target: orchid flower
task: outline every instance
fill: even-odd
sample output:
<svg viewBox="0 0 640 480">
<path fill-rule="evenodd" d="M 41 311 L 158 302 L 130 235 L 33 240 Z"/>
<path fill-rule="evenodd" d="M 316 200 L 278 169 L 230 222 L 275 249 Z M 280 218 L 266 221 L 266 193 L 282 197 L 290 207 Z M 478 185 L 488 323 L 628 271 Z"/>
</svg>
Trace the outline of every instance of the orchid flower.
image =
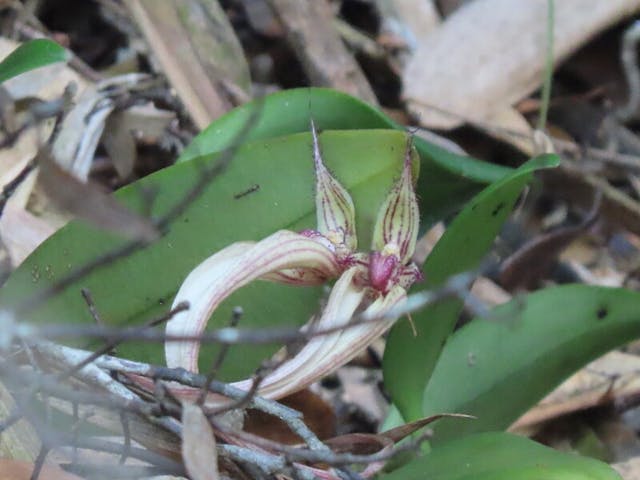
<svg viewBox="0 0 640 480">
<path fill-rule="evenodd" d="M 407 144 L 402 172 L 380 208 L 373 235 L 373 252 L 358 252 L 354 205 L 350 195 L 325 166 L 322 159 L 317 132 L 312 120 L 313 156 L 315 171 L 317 228 L 298 233 L 281 230 L 258 242 L 235 243 L 214 254 L 199 265 L 188 275 L 178 292 L 173 305 L 188 301 L 190 308 L 175 315 L 166 325 L 166 334 L 174 336 L 197 336 L 203 332 L 213 311 L 236 290 L 258 279 L 298 285 L 318 285 L 337 278 L 323 310 L 306 328 L 316 330 L 332 330 L 332 333 L 314 336 L 299 352 L 269 373 L 260 384 L 258 394 L 270 399 L 277 399 L 300 390 L 346 363 L 389 328 L 396 319 L 384 316 L 391 308 L 404 300 L 411 284 L 420 278 L 420 270 L 411 260 L 417 239 L 419 216 L 411 169 L 412 141 Z M 172 341 L 165 343 L 166 362 L 169 367 L 179 367 L 197 373 L 200 343 L 196 341 Z M 195 399 L 200 393 L 198 389 L 173 384 L 171 389 L 175 395 L 184 399 Z M 365 322 L 343 329 L 357 312 L 365 318 L 385 317 L 380 320 Z M 211 393 L 206 402 L 208 406 L 220 406 L 229 401 Z M 242 380 L 232 385 L 247 390 L 252 387 L 252 380 Z"/>
</svg>

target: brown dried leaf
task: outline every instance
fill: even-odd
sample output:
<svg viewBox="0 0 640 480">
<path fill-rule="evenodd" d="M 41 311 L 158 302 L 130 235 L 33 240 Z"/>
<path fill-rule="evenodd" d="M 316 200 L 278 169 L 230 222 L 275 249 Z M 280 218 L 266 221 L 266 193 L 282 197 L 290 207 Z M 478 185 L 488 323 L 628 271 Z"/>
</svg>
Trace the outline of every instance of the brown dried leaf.
<svg viewBox="0 0 640 480">
<path fill-rule="evenodd" d="M 136 139 L 148 142 L 157 142 L 175 117 L 173 112 L 158 109 L 151 105 L 136 105 L 126 110 L 112 113 L 107 120 L 101 140 L 120 177 L 124 179 L 128 178 L 132 171 L 137 156 Z"/>
<path fill-rule="evenodd" d="M 32 478 L 32 473 L 35 465 L 32 463 L 7 459 L 0 459 L 0 480 L 28 480 Z M 44 465 L 38 477 L 41 480 L 80 480 L 80 477 L 74 475 L 67 472 L 56 466 L 50 465 Z"/>
<path fill-rule="evenodd" d="M 443 413 L 423 418 L 407 424 L 399 426 L 381 433 L 379 435 L 388 439 L 395 443 L 397 443 L 416 431 L 421 428 L 437 420 L 444 418 L 475 419 L 474 416 L 465 414 Z"/>
<path fill-rule="evenodd" d="M 335 434 L 336 423 L 335 414 L 331 406 L 318 395 L 306 388 L 278 401 L 283 404 L 302 413 L 304 421 L 309 427 L 320 439 L 327 438 Z M 244 423 L 244 430 L 251 433 L 285 444 L 297 444 L 302 440 L 282 421 L 274 416 L 255 410 L 248 410 Z"/>
<path fill-rule="evenodd" d="M 540 281 L 549 270 L 559 254 L 574 240 L 584 233 L 598 219 L 602 197 L 599 193 L 591 211 L 579 225 L 562 227 L 534 238 L 525 244 L 502 263 L 500 271 L 500 282 L 504 288 L 512 290 L 519 287 L 534 287 L 536 283 Z"/>
<path fill-rule="evenodd" d="M 464 414 L 448 414 L 444 413 L 431 416 L 394 428 L 378 434 L 349 434 L 343 435 L 326 440 L 325 442 L 335 453 L 346 453 L 361 454 L 365 455 L 375 453 L 382 449 L 393 445 L 399 442 L 421 428 L 433 422 L 442 418 L 451 418 L 474 419 L 475 417 Z"/>
<path fill-rule="evenodd" d="M 545 60 L 547 17 L 547 0 L 516 2 L 509 0 L 475 0 L 458 9 L 434 32 L 423 40 L 404 72 L 404 95 L 412 112 L 420 117 L 422 125 L 434 128 L 453 128 L 463 123 L 460 117 L 484 121 L 534 91 L 540 85 Z M 640 10 L 640 0 L 564 0 L 555 4 L 554 63 L 560 62 L 599 32 Z"/>
<path fill-rule="evenodd" d="M 16 460 L 23 460 L 32 462 L 36 459 L 41 447 L 41 443 L 37 433 L 31 424 L 26 421 L 22 420 L 2 432 L 0 444 L 0 457 L 9 458 Z M 6 419 L 15 411 L 16 405 L 14 398 L 6 387 L 0 382 L 0 419 Z M 0 472 L 3 470 L 0 465 Z"/>
<path fill-rule="evenodd" d="M 60 208 L 67 211 L 99 228 L 131 238 L 149 242 L 158 238 L 159 233 L 149 220 L 129 210 L 116 201 L 114 197 L 100 190 L 99 186 L 88 183 L 83 183 L 72 176 L 55 163 L 49 152 L 43 150 L 38 154 L 40 169 L 39 181 L 48 197 Z"/>
<path fill-rule="evenodd" d="M 609 353 L 589 364 L 570 377 L 520 418 L 511 426 L 510 430 L 521 431 L 533 427 L 549 420 L 591 408 L 611 404 L 624 405 L 627 400 L 637 398 L 640 392 L 640 380 L 637 375 L 640 370 L 640 357 L 622 352 L 615 351 Z"/>
<path fill-rule="evenodd" d="M 198 127 L 203 128 L 232 107 L 234 103 L 245 101 L 249 96 L 250 85 L 248 68 L 240 45 L 222 9 L 216 0 L 167 0 L 160 2 L 156 0 L 126 0 L 126 4 L 147 39 L 152 51 Z"/>
<path fill-rule="evenodd" d="M 381 29 L 384 34 L 388 34 L 396 35 L 403 39 L 405 43 L 411 51 L 415 49 L 430 34 L 437 29 L 441 22 L 440 16 L 435 0 L 376 0 L 382 19 Z"/>
<path fill-rule="evenodd" d="M 333 14 L 330 3 L 325 0 L 308 1 L 304 2 L 297 0 L 269 0 L 268 2 L 285 28 L 289 42 L 299 58 L 305 71 L 313 85 L 331 87 L 358 97 L 372 104 L 377 104 L 377 100 L 363 72 L 351 54 L 346 48 L 333 25 Z"/>
<path fill-rule="evenodd" d="M 366 455 L 375 453 L 386 447 L 393 446 L 393 441 L 380 434 L 352 433 L 339 436 L 325 441 L 326 444 L 336 453 L 348 453 Z"/>
<path fill-rule="evenodd" d="M 186 468 L 190 476 L 193 480 L 218 480 L 219 476 L 216 443 L 213 430 L 201 407 L 194 404 L 184 402 L 182 408 L 182 419 L 183 429 L 182 452 L 183 460 Z"/>
<path fill-rule="evenodd" d="M 120 178 L 126 179 L 132 173 L 137 155 L 135 141 L 131 131 L 122 123 L 120 114 L 117 113 L 112 115 L 107 119 L 101 141 L 115 168 Z"/>
</svg>

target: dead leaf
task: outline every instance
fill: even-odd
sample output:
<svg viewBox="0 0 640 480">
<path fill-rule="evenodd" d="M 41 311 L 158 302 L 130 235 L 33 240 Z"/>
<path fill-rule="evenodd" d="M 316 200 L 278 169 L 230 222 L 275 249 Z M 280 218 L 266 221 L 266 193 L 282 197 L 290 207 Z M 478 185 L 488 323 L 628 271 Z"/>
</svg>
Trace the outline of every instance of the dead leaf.
<svg viewBox="0 0 640 480">
<path fill-rule="evenodd" d="M 201 407 L 191 403 L 183 403 L 182 407 L 182 420 L 183 428 L 182 451 L 183 460 L 188 473 L 193 480 L 218 480 L 219 476 L 216 443 L 213 430 Z"/>
<path fill-rule="evenodd" d="M 640 357 L 622 352 L 613 351 L 592 362 L 569 378 L 526 413 L 511 426 L 510 430 L 520 431 L 534 427 L 545 421 L 583 410 L 616 402 L 620 405 L 628 398 L 637 397 L 640 391 L 640 380 L 637 375 L 640 370 Z"/>
<path fill-rule="evenodd" d="M 358 97 L 372 104 L 377 104 L 377 100 L 362 70 L 351 54 L 346 48 L 333 25 L 333 13 L 327 1 L 301 2 L 297 0 L 268 0 L 269 4 L 284 27 L 290 44 L 300 59 L 305 71 L 313 85 L 331 87 Z"/>
<path fill-rule="evenodd" d="M 0 480 L 30 480 L 34 467 L 33 463 L 8 459 L 0 459 Z M 81 480 L 79 477 L 69 473 L 56 466 L 45 464 L 42 468 L 38 477 L 39 480 Z"/>
<path fill-rule="evenodd" d="M 520 287 L 533 288 L 548 272 L 560 253 L 573 241 L 595 223 L 598 218 L 602 199 L 602 195 L 598 194 L 591 211 L 580 224 L 572 226 L 564 226 L 547 233 L 535 237 L 520 248 L 502 263 L 499 276 L 501 285 L 506 289 L 513 290 Z"/>
<path fill-rule="evenodd" d="M 411 51 L 415 50 L 424 40 L 428 35 L 438 28 L 441 21 L 439 12 L 434 0 L 376 0 L 382 20 L 381 30 L 383 35 L 392 35 L 400 37 Z"/>
<path fill-rule="evenodd" d="M 637 480 L 640 476 L 640 457 L 635 457 L 626 461 L 612 464 L 611 466 L 621 475 L 624 480 Z"/>
<path fill-rule="evenodd" d="M 20 420 L 11 427 L 3 431 L 0 438 L 0 457 L 32 462 L 36 459 L 41 447 L 41 443 L 37 433 L 31 424 L 24 420 Z M 14 398 L 6 387 L 0 382 L 0 419 L 7 419 L 15 410 L 16 404 Z M 0 473 L 2 469 L 0 466 Z"/>
<path fill-rule="evenodd" d="M 88 178 L 96 149 L 104 131 L 107 120 L 115 108 L 115 100 L 127 95 L 131 92 L 149 85 L 151 81 L 149 75 L 139 74 L 125 74 L 102 81 L 86 89 L 65 117 L 53 145 L 52 151 L 56 162 L 75 177 L 83 181 Z"/>
<path fill-rule="evenodd" d="M 136 139 L 147 142 L 158 142 L 168 126 L 175 117 L 175 113 L 158 109 L 151 104 L 147 105 L 137 105 L 123 111 L 114 112 L 107 120 L 101 140 L 119 175 L 123 179 L 127 179 L 133 170 L 136 157 Z"/>
<path fill-rule="evenodd" d="M 250 94 L 249 72 L 242 49 L 222 9 L 216 0 L 168 0 L 161 2 L 154 0 L 126 0 L 126 4 L 148 41 L 150 48 L 198 127 L 202 129 L 232 107 L 234 103 L 248 99 Z"/>
<path fill-rule="evenodd" d="M 280 402 L 289 407 L 302 413 L 305 424 L 321 439 L 330 437 L 335 434 L 336 423 L 335 414 L 331 406 L 318 395 L 309 390 L 305 389 L 281 399 Z M 302 440 L 283 422 L 274 416 L 255 410 L 248 410 L 244 422 L 244 430 L 251 433 L 285 444 L 296 444 Z"/>
<path fill-rule="evenodd" d="M 396 444 L 423 427 L 440 419 L 445 418 L 474 419 L 474 416 L 463 414 L 449 414 L 445 413 L 427 417 L 399 426 L 378 434 L 362 434 L 360 433 L 343 435 L 326 440 L 325 442 L 335 453 L 371 454 L 391 445 Z"/>
<path fill-rule="evenodd" d="M 15 205 L 12 198 L 7 202 L 0 220 L 0 237 L 9 254 L 12 267 L 17 267 L 26 258 L 45 240 L 57 230 L 49 222 L 37 217 L 24 208 Z"/>
<path fill-rule="evenodd" d="M 380 435 L 396 443 L 397 443 L 419 429 L 437 420 L 444 418 L 475 419 L 476 417 L 466 414 L 446 413 L 442 413 L 423 418 L 394 428 L 381 433 Z"/>
<path fill-rule="evenodd" d="M 411 111 L 420 118 L 422 124 L 434 128 L 453 128 L 462 124 L 461 117 L 483 121 L 514 104 L 538 88 L 541 83 L 545 60 L 547 17 L 547 0 L 530 0 L 526 2 L 514 2 L 510 0 L 475 0 L 458 9 L 435 31 L 424 39 L 406 68 L 403 78 L 405 98 Z M 640 0 L 564 0 L 555 3 L 554 64 L 559 63 L 598 33 L 640 10 Z"/>
<path fill-rule="evenodd" d="M 79 94 L 86 88 L 87 83 L 80 75 L 70 68 L 64 63 L 58 63 L 41 67 L 32 71 L 26 72 L 18 76 L 3 82 L 2 87 L 6 89 L 12 99 L 17 100 L 27 98 L 37 98 L 44 101 L 51 100 L 59 98 L 70 83 L 74 83 Z M 5 37 L 0 37 L 0 59 L 4 58 L 12 51 L 19 46 L 19 43 L 8 39 Z"/>
</svg>

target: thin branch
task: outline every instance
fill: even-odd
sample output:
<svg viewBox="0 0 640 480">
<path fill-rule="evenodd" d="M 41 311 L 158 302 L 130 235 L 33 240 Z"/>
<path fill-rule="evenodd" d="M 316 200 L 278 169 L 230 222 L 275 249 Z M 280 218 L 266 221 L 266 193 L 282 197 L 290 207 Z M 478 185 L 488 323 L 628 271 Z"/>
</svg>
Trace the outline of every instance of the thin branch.
<svg viewBox="0 0 640 480">
<path fill-rule="evenodd" d="M 207 387 L 216 376 L 225 359 L 230 347 L 230 344 L 222 344 L 215 359 L 204 383 L 199 397 L 196 403 L 201 406 L 204 405 L 208 391 Z M 229 324 L 229 327 L 236 328 L 243 314 L 243 309 L 240 307 L 233 307 L 232 314 Z"/>
<path fill-rule="evenodd" d="M 139 327 L 126 328 L 111 326 L 79 325 L 36 325 L 27 323 L 13 324 L 13 335 L 18 338 L 45 338 L 52 339 L 63 338 L 67 339 L 87 337 L 106 339 L 118 338 L 122 341 L 131 340 L 142 342 L 197 341 L 202 343 L 243 344 L 288 343 L 330 334 L 365 324 L 398 318 L 448 298 L 455 297 L 465 298 L 469 295 L 468 288 L 471 282 L 476 278 L 475 274 L 467 272 L 450 277 L 443 286 L 433 290 L 426 290 L 409 295 L 406 301 L 396 305 L 383 314 L 378 314 L 373 316 L 362 313 L 335 323 L 339 326 L 320 329 L 309 329 L 303 332 L 297 328 L 241 329 L 228 327 L 202 333 L 198 335 L 174 335 L 154 330 L 143 330 Z"/>
<path fill-rule="evenodd" d="M 105 345 L 89 355 L 81 361 L 61 374 L 58 379 L 63 380 L 69 377 L 94 361 L 95 359 L 104 354 L 110 353 L 117 345 L 121 343 L 124 339 L 118 337 L 107 339 L 108 341 Z M 176 314 L 189 309 L 188 304 L 182 302 L 168 312 L 155 319 L 151 319 L 142 326 L 138 327 L 141 331 L 161 324 L 169 320 Z M 104 327 L 104 324 L 100 323 L 99 325 Z"/>
<path fill-rule="evenodd" d="M 144 376 L 168 381 L 172 381 L 196 388 L 201 388 L 207 379 L 204 375 L 192 373 L 185 370 L 154 366 L 147 364 L 104 355 L 95 360 L 94 365 L 108 371 Z M 303 422 L 301 413 L 275 401 L 265 399 L 259 396 L 253 396 L 247 407 L 256 409 L 277 417 L 286 423 L 294 433 L 304 440 L 311 448 L 320 449 L 326 448 Z M 247 393 L 246 391 L 225 383 L 214 380 L 209 383 L 209 391 L 236 400 L 244 399 Z M 69 347 L 58 346 L 71 359 L 84 356 L 87 352 Z"/>
</svg>

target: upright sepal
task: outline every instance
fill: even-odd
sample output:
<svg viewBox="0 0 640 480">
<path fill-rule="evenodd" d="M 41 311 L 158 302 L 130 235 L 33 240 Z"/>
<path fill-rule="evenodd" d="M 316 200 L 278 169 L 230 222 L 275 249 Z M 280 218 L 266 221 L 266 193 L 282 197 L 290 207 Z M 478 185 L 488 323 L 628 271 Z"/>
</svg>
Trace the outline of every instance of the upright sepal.
<svg viewBox="0 0 640 480">
<path fill-rule="evenodd" d="M 401 264 L 405 264 L 413 254 L 418 234 L 419 216 L 418 204 L 414 189 L 411 170 L 413 146 L 411 136 L 407 143 L 403 168 L 401 176 L 392 189 L 380 209 L 374 230 L 373 239 L 373 247 L 375 251 L 381 252 L 385 255 L 397 255 Z"/>
<path fill-rule="evenodd" d="M 316 178 L 316 199 L 317 231 L 327 238 L 338 247 L 345 249 L 345 252 L 353 252 L 357 247 L 357 240 L 355 222 L 355 209 L 351 196 L 329 171 L 324 164 L 321 154 L 317 132 L 313 120 L 311 120 L 311 129 L 313 140 L 313 154 Z"/>
</svg>

